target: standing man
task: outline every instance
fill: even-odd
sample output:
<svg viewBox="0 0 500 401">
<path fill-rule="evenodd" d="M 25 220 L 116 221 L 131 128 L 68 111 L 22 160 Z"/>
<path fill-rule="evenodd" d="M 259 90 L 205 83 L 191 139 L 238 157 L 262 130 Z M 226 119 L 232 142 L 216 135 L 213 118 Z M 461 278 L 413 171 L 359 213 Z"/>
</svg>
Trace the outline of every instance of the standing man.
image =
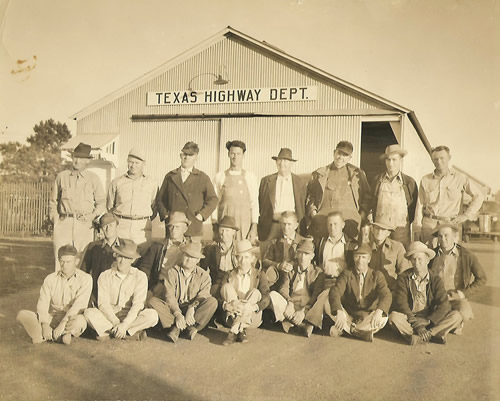
<svg viewBox="0 0 500 401">
<path fill-rule="evenodd" d="M 50 201 L 50 217 L 54 224 L 54 232 L 53 237 L 55 257 L 56 257 L 55 270 L 58 271 L 60 267 L 57 252 L 62 245 L 71 244 L 80 252 L 94 239 L 94 230 L 92 222 L 98 216 L 105 212 L 105 194 L 101 183 L 97 175 L 85 169 L 92 158 L 90 145 L 80 143 L 72 153 L 72 168 L 59 173 L 56 178 Z"/>
<path fill-rule="evenodd" d="M 450 149 L 446 146 L 438 146 L 432 150 L 431 155 L 435 170 L 421 179 L 419 190 L 414 225 L 414 233 L 424 243 L 432 239 L 432 232 L 438 225 L 447 222 L 455 225 L 459 225 L 468 220 L 473 220 L 481 207 L 484 199 L 483 193 L 465 176 L 449 168 L 449 162 L 451 158 Z M 463 212 L 462 199 L 465 192 L 473 199 Z"/>
<path fill-rule="evenodd" d="M 129 152 L 127 159 L 128 170 L 126 174 L 116 178 L 112 181 L 109 187 L 107 197 L 107 209 L 115 215 L 118 219 L 118 236 L 122 238 L 133 240 L 138 245 L 140 252 L 147 242 L 151 240 L 151 222 L 157 214 L 155 202 L 158 190 L 158 185 L 154 180 L 144 174 L 146 159 L 144 151 L 138 148 L 132 148 Z"/>
<path fill-rule="evenodd" d="M 246 150 L 246 146 L 244 142 L 237 140 L 226 142 L 226 147 L 228 151 L 228 156 L 230 160 L 230 168 L 224 171 L 217 173 L 214 179 L 214 185 L 219 201 L 218 208 L 213 217 L 214 225 L 214 233 L 217 233 L 217 224 L 221 222 L 222 218 L 227 215 L 234 218 L 238 228 L 237 239 L 249 239 L 253 244 L 257 239 L 257 227 L 259 215 L 258 190 L 258 184 L 256 176 L 252 173 L 242 169 L 242 166 Z"/>
<path fill-rule="evenodd" d="M 196 237 L 192 240 L 201 239 L 203 232 L 203 221 L 209 218 L 217 207 L 218 199 L 209 177 L 203 172 L 194 167 L 198 157 L 199 149 L 198 145 L 193 142 L 187 142 L 182 149 L 180 154 L 181 166 L 176 169 L 169 172 L 165 177 L 158 195 L 158 210 L 161 220 L 167 223 L 171 213 L 177 211 L 184 212 L 191 223 L 185 235 L 191 237 Z"/>
<path fill-rule="evenodd" d="M 397 143 L 386 147 L 385 152 L 379 159 L 385 160 L 386 171 L 376 176 L 374 182 L 373 199 L 372 209 L 373 221 L 384 221 L 395 228 L 390 235 L 392 239 L 402 243 L 407 249 L 411 241 L 411 231 L 410 226 L 414 220 L 416 207 L 418 196 L 418 189 L 415 180 L 411 177 L 402 173 L 402 159 L 407 155 L 407 151 L 401 148 Z"/>
<path fill-rule="evenodd" d="M 371 191 L 364 171 L 349 163 L 352 157 L 353 145 L 347 141 L 341 141 L 337 144 L 334 154 L 334 160 L 330 165 L 317 169 L 312 175 L 307 188 L 307 202 L 306 206 L 308 215 L 311 220 L 310 231 L 315 238 L 325 237 L 327 233 L 326 226 L 326 216 L 333 211 L 342 211 L 346 225 L 345 232 L 349 237 L 357 238 L 360 224 L 368 215 L 371 206 L 370 201 Z"/>
</svg>

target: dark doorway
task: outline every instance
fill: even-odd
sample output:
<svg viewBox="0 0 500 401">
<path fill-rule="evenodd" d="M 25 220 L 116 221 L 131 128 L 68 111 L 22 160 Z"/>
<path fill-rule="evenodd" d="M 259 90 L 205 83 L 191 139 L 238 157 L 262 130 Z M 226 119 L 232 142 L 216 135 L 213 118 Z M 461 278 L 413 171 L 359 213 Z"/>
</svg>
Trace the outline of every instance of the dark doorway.
<svg viewBox="0 0 500 401">
<path fill-rule="evenodd" d="M 361 152 L 360 165 L 361 169 L 365 171 L 368 181 L 371 186 L 375 176 L 385 170 L 385 163 L 378 158 L 384 153 L 386 146 L 398 143 L 389 122 L 362 122 L 361 141 Z"/>
</svg>

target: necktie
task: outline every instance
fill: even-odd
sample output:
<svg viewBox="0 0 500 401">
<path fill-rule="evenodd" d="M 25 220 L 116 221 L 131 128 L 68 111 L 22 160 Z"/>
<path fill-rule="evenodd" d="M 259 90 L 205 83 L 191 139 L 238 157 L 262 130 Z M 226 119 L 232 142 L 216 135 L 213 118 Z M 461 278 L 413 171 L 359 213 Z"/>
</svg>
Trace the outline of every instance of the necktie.
<svg viewBox="0 0 500 401">
<path fill-rule="evenodd" d="M 363 297 L 363 293 L 364 281 L 365 279 L 363 274 L 361 272 L 359 275 L 359 287 L 360 301 Z"/>
</svg>

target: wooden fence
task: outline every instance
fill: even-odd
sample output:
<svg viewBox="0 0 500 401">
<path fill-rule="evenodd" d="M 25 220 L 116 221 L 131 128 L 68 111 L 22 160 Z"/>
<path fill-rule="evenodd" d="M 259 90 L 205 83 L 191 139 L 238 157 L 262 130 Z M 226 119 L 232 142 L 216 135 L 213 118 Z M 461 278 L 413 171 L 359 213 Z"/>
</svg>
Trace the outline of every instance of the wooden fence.
<svg viewBox="0 0 500 401">
<path fill-rule="evenodd" d="M 48 219 L 49 211 L 49 200 L 53 183 L 0 183 L 0 234 L 4 235 L 9 234 L 38 235 L 43 234 L 42 228 Z"/>
</svg>

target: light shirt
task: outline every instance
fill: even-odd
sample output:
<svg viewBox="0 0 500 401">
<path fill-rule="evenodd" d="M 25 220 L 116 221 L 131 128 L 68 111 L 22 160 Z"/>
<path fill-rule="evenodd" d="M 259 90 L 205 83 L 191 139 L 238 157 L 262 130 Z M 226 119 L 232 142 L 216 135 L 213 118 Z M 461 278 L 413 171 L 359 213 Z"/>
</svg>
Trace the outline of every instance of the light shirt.
<svg viewBox="0 0 500 401">
<path fill-rule="evenodd" d="M 406 226 L 408 219 L 408 207 L 403 185 L 403 181 L 401 173 L 400 171 L 391 181 L 387 173 L 385 175 L 380 184 L 378 195 L 377 210 L 376 212 L 377 220 L 383 221 L 392 225 L 395 227 L 402 227 Z"/>
<path fill-rule="evenodd" d="M 335 272 L 337 273 L 332 276 L 337 277 L 344 270 L 346 266 L 345 257 L 345 248 L 346 242 L 345 237 L 343 234 L 340 239 L 336 241 L 330 237 L 326 240 L 323 252 L 323 269 L 327 266 L 334 267 Z"/>
<path fill-rule="evenodd" d="M 184 183 L 192 172 L 193 171 L 193 167 L 186 169 L 182 167 L 181 168 L 181 178 L 183 183 Z"/>
<path fill-rule="evenodd" d="M 50 323 L 53 315 L 60 315 L 64 314 L 66 318 L 82 313 L 87 308 L 91 294 L 93 281 L 90 275 L 78 269 L 75 272 L 68 280 L 63 274 L 61 270 L 50 274 L 46 277 L 40 290 L 40 294 L 37 305 L 37 312 L 40 323 Z"/>
<path fill-rule="evenodd" d="M 295 211 L 295 202 L 293 188 L 292 176 L 283 177 L 280 175 L 277 176 L 276 189 L 276 194 L 274 208 L 274 214 L 281 213 L 285 211 Z"/>
<path fill-rule="evenodd" d="M 250 289 L 251 283 L 251 269 L 247 272 L 248 273 L 242 274 L 238 271 L 236 275 L 237 279 L 237 285 L 235 289 L 240 299 L 241 299 L 240 294 L 241 294 L 243 298 L 244 298 Z"/>
<path fill-rule="evenodd" d="M 160 272 L 159 279 L 162 280 L 166 278 L 166 274 L 169 269 L 176 265 L 179 265 L 182 261 L 182 257 L 183 253 L 180 249 L 181 246 L 186 243 L 186 239 L 187 238 L 183 237 L 182 241 L 177 242 L 177 241 L 168 240 L 166 245 L 164 248 L 164 253 L 161 270 Z"/>
<path fill-rule="evenodd" d="M 158 190 L 158 185 L 154 180 L 144 175 L 134 178 L 130 177 L 127 173 L 113 180 L 109 187 L 107 197 L 107 207 L 108 211 L 124 216 L 131 217 L 151 217 L 156 210 L 155 202 Z"/>
<path fill-rule="evenodd" d="M 122 322 L 130 324 L 136 319 L 139 312 L 144 308 L 144 304 L 146 300 L 148 281 L 146 274 L 136 268 L 131 267 L 129 272 L 126 276 L 122 278 L 115 266 L 101 273 L 98 280 L 98 308 L 112 323 L 116 318 L 116 314 L 121 311 L 128 312 L 126 317 Z"/>
<path fill-rule="evenodd" d="M 193 271 L 192 271 L 188 273 L 185 269 L 181 267 L 180 270 L 180 283 L 179 281 L 180 286 L 180 290 L 179 303 L 185 303 L 189 302 L 188 293 L 188 288 L 193 276 Z"/>
<path fill-rule="evenodd" d="M 413 305 L 412 312 L 417 313 L 427 308 L 427 286 L 430 280 L 428 272 L 422 279 L 415 274 L 417 273 L 413 273 L 410 277 L 411 279 L 410 283 L 411 289 L 410 287 L 413 300 Z"/>
<path fill-rule="evenodd" d="M 457 285 L 456 281 L 456 277 L 458 258 L 458 250 L 455 244 L 449 253 L 445 253 L 441 248 L 438 250 L 438 254 L 433 264 L 433 268 L 436 268 L 443 282 L 446 291 L 456 290 Z"/>
<path fill-rule="evenodd" d="M 219 246 L 221 254 L 219 268 L 219 270 L 226 272 L 233 270 L 234 265 L 233 264 L 233 245 L 230 246 L 227 250 L 223 248 L 223 244 L 221 243 L 220 242 Z"/>
<path fill-rule="evenodd" d="M 364 296 L 363 291 L 365 281 L 367 272 L 361 273 L 357 273 L 359 281 L 359 294 L 360 300 L 362 300 Z"/>
<path fill-rule="evenodd" d="M 304 289 L 305 287 L 306 281 L 306 277 L 307 269 L 302 271 L 298 270 L 292 287 L 294 293 L 298 292 Z"/>
<path fill-rule="evenodd" d="M 484 200 L 484 195 L 478 187 L 465 176 L 451 169 L 449 173 L 441 177 L 436 176 L 435 171 L 423 177 L 419 187 L 415 221 L 415 225 L 422 225 L 421 223 L 424 213 L 445 217 L 453 218 L 460 214 L 460 210 L 462 203 L 462 196 L 465 191 L 472 199 L 464 213 L 468 219 L 473 219 L 478 212 Z"/>
</svg>

